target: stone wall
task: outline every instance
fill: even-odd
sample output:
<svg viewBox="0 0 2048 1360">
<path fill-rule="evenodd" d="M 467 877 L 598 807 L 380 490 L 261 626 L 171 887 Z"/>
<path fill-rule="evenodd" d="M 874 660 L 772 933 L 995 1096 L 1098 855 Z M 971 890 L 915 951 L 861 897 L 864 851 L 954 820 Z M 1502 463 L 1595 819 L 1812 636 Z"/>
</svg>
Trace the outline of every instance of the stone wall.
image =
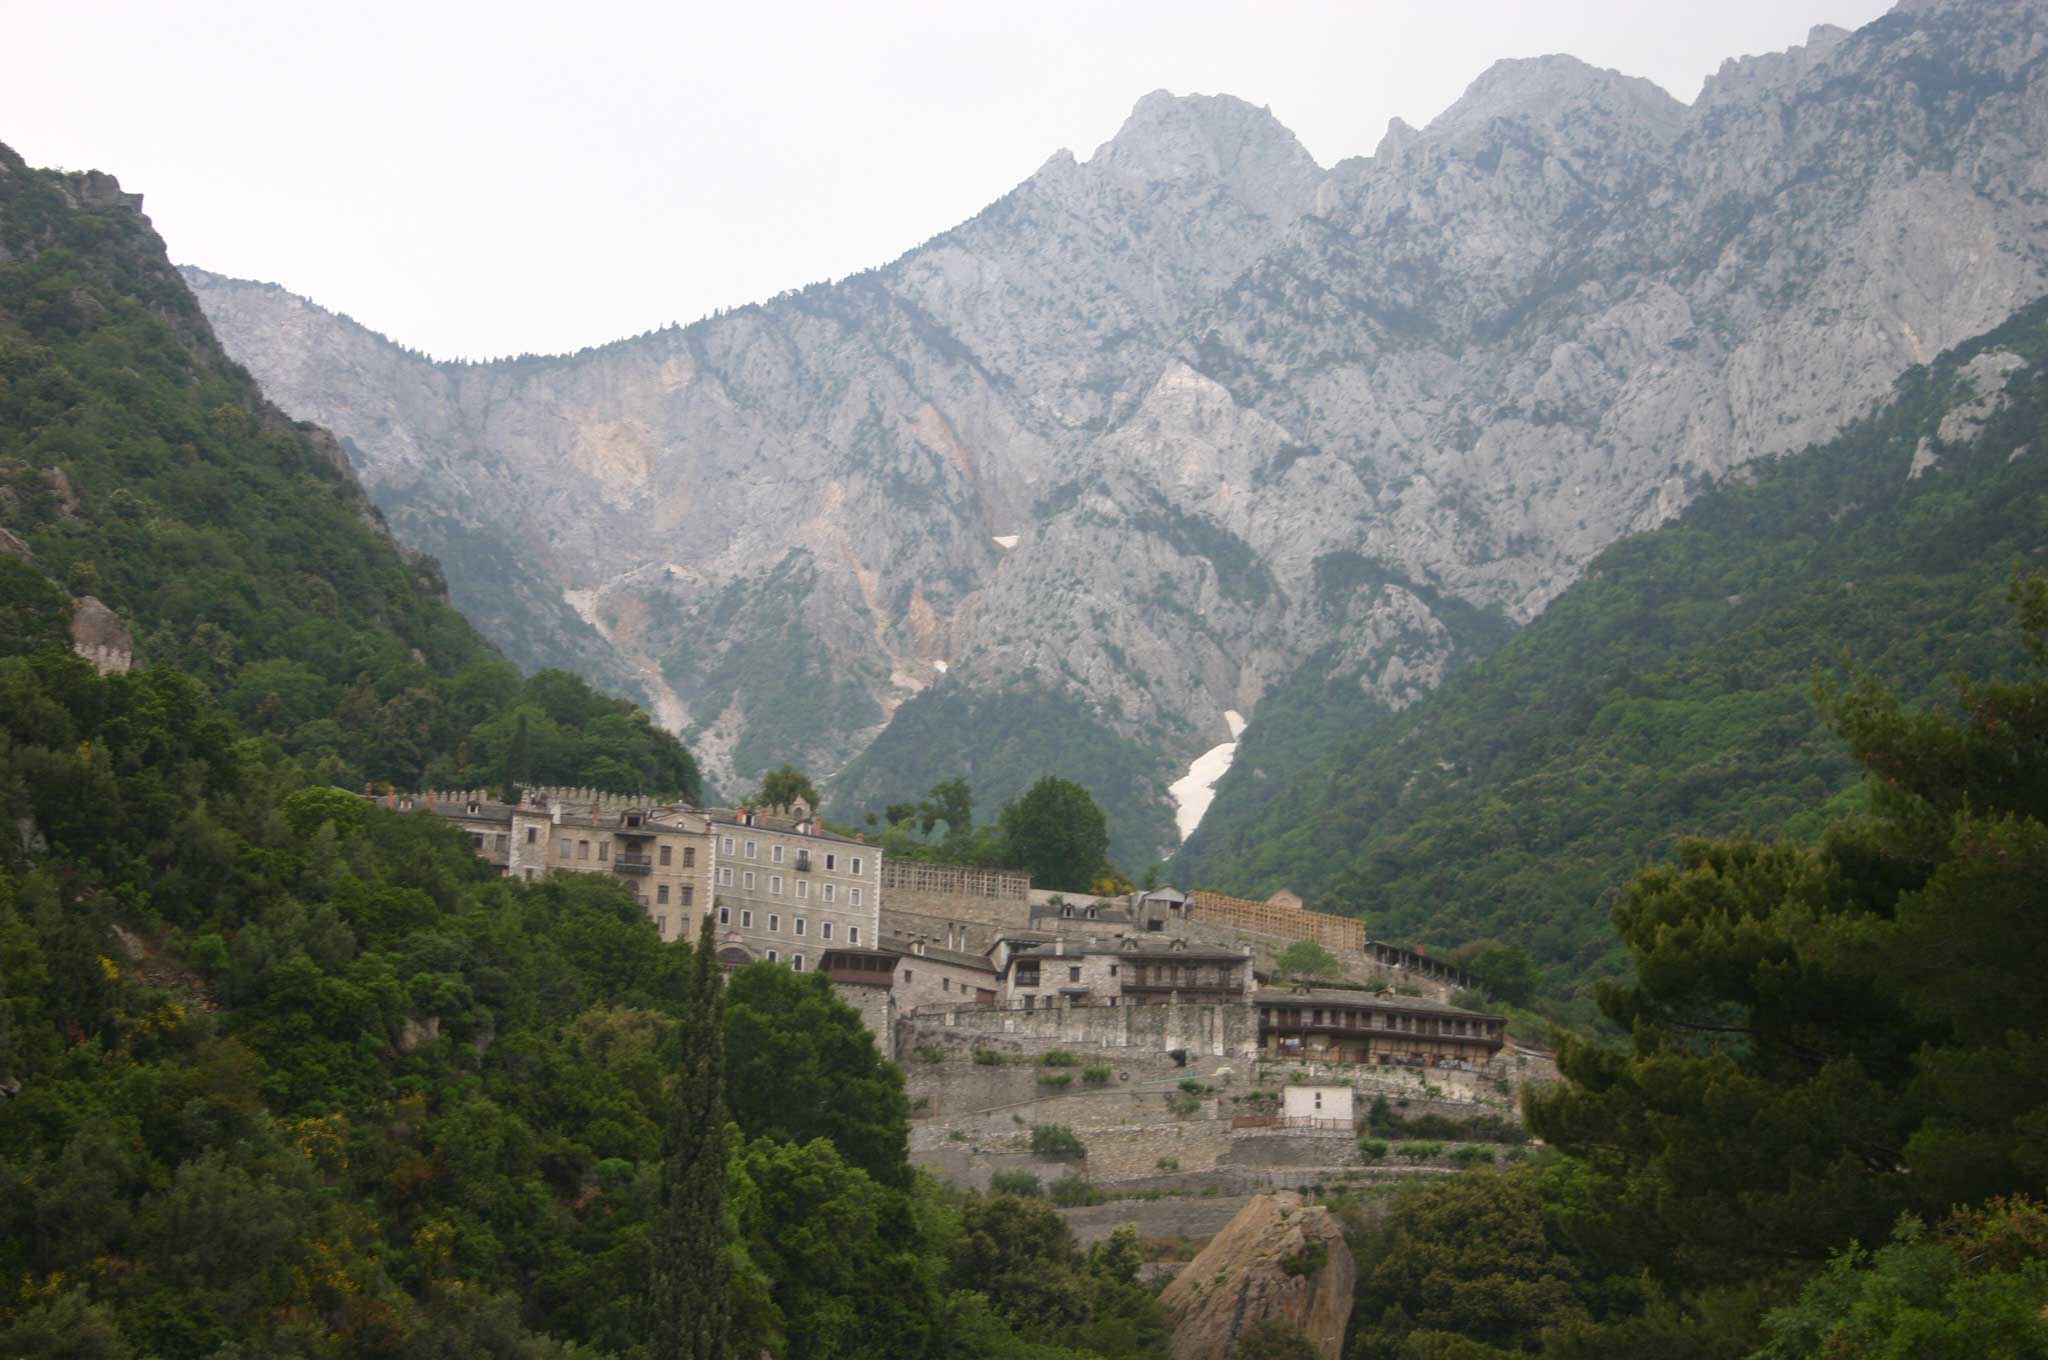
<svg viewBox="0 0 2048 1360">
<path fill-rule="evenodd" d="M 900 928 L 931 930 L 934 923 L 941 934 L 945 922 L 962 922 L 990 929 L 1020 930 L 1029 928 L 1029 875 L 1015 871 L 891 860 L 883 862 L 879 882 L 883 910 L 903 917 Z M 963 949 L 986 948 L 985 937 L 977 931 L 978 945 L 961 945 Z"/>
<path fill-rule="evenodd" d="M 1248 1060 L 1257 1053 L 1257 1010 L 1247 1002 L 1170 1005 L 1078 1006 L 1029 1010 L 1003 1007 L 927 1012 L 904 1017 L 897 1022 L 896 1052 L 900 1059 L 920 1046 L 936 1046 L 958 1055 L 984 1044 L 1009 1053 L 1040 1053 L 1055 1046 L 1070 1049 L 1086 1059 L 1086 1050 L 1136 1049 L 1161 1054 L 1178 1049 L 1193 1055 Z"/>
<path fill-rule="evenodd" d="M 872 985 L 834 982 L 831 987 L 834 995 L 857 1011 L 879 1047 L 887 1054 L 896 1016 L 893 994 L 890 988 Z"/>
</svg>

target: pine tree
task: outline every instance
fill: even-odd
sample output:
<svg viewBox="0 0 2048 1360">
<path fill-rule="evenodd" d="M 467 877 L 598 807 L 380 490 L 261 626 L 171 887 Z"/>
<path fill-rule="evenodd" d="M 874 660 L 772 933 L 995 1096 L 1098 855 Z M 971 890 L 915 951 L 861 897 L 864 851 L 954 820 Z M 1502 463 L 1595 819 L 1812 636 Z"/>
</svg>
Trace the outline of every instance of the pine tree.
<svg viewBox="0 0 2048 1360">
<path fill-rule="evenodd" d="M 728 1154 L 724 1089 L 724 988 L 717 964 L 713 920 L 706 912 L 694 960 L 681 1031 L 677 1082 L 666 1137 L 666 1152 L 653 1235 L 652 1330 L 656 1360 L 726 1360 L 731 1330 L 729 1292 L 731 1265 L 725 1250 L 725 1200 Z"/>
</svg>

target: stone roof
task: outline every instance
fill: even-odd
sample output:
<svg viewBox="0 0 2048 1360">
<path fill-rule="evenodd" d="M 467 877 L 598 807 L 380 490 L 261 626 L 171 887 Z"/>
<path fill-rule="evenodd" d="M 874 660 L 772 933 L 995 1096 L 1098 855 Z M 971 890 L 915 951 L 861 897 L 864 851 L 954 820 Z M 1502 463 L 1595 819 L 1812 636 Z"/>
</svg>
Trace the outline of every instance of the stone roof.
<svg viewBox="0 0 2048 1360">
<path fill-rule="evenodd" d="M 1175 948 L 1142 941 L 1133 946 L 1117 943 L 1107 944 L 1095 942 L 1070 943 L 1062 947 L 1055 944 L 1044 944 L 1013 951 L 1011 959 L 1041 959 L 1061 957 L 1104 956 L 1130 957 L 1148 961 L 1164 961 L 1187 960 L 1205 962 L 1249 962 L 1250 956 L 1240 951 L 1198 947 Z"/>
<path fill-rule="evenodd" d="M 984 956 L 925 944 L 922 954 L 918 953 L 902 935 L 887 937 L 891 952 L 898 954 L 907 960 L 919 958 L 994 976 L 996 969 Z"/>
<path fill-rule="evenodd" d="M 816 822 L 805 824 L 792 819 L 761 813 L 754 814 L 754 821 L 750 824 L 742 820 L 743 814 L 739 809 L 711 809 L 702 814 L 715 824 L 800 837 L 804 839 L 831 842 L 879 851 L 880 846 L 826 830 Z M 802 829 L 807 824 L 811 829 Z"/>
</svg>

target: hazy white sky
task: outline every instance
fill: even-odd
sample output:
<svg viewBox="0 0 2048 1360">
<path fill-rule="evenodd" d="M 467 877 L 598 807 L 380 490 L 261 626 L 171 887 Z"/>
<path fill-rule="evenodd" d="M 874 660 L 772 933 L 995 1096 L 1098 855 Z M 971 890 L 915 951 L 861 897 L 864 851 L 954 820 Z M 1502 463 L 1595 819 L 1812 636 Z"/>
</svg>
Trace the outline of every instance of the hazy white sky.
<svg viewBox="0 0 2048 1360">
<path fill-rule="evenodd" d="M 33 164 L 110 170 L 146 202 L 176 261 L 280 283 L 420 349 L 470 357 L 576 349 L 884 262 L 979 210 L 1065 146 L 1087 157 L 1149 89 L 1232 94 L 1270 107 L 1322 163 L 1371 152 L 1392 115 L 1422 126 L 1496 58 L 1562 52 L 1653 79 L 1687 101 L 1724 58 L 1791 46 L 1816 22 L 1860 26 L 1889 8 L 1885 0 L 1357 0 L 1341 3 L 1176 0 L 830 4 L 535 2 L 308 5 L 297 0 L 7 0 L 0 24 L 13 55 L 0 90 L 0 137 Z"/>
</svg>

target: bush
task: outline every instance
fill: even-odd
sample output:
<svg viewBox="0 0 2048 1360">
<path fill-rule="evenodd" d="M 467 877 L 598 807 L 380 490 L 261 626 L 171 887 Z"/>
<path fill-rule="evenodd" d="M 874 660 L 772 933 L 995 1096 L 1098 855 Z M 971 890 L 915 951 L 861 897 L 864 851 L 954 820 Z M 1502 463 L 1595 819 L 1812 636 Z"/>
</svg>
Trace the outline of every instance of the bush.
<svg viewBox="0 0 2048 1360">
<path fill-rule="evenodd" d="M 1281 1258 L 1279 1264 L 1284 1274 L 1293 1277 L 1302 1277 L 1315 1274 L 1328 1262 L 1328 1247 L 1322 1240 L 1306 1241 L 1299 1252 Z"/>
<path fill-rule="evenodd" d="M 1085 1146 L 1069 1127 L 1055 1124 L 1042 1124 L 1032 1127 L 1029 1143 L 1030 1150 L 1035 1155 L 1049 1160 L 1064 1161 L 1079 1161 L 1086 1157 Z"/>
<path fill-rule="evenodd" d="M 1393 1130 L 1395 1116 L 1385 1094 L 1376 1095 L 1369 1109 L 1366 1120 L 1368 1128 L 1377 1133 L 1387 1133 Z"/>
<path fill-rule="evenodd" d="M 937 1064 L 943 1062 L 945 1055 L 944 1051 L 941 1047 L 934 1045 L 920 1045 L 915 1050 L 915 1057 L 920 1061 L 927 1064 Z"/>
<path fill-rule="evenodd" d="M 1450 1158 L 1454 1164 L 1467 1167 L 1484 1164 L 1491 1165 L 1495 1159 L 1492 1149 L 1477 1145 L 1462 1145 L 1451 1151 Z"/>
<path fill-rule="evenodd" d="M 1186 1078 L 1179 1083 L 1180 1090 L 1196 1097 L 1202 1097 L 1212 1093 L 1214 1088 L 1194 1078 Z"/>
<path fill-rule="evenodd" d="M 1101 1203 L 1105 1197 L 1090 1181 L 1080 1175 L 1067 1175 L 1053 1182 L 1049 1190 L 1049 1195 L 1053 1203 L 1060 1207 L 1076 1207 Z"/>
<path fill-rule="evenodd" d="M 990 1184 L 990 1194 L 1005 1194 L 1030 1198 L 1041 1197 L 1043 1190 L 1039 1177 L 1032 1172 L 1021 1170 L 1006 1170 L 993 1173 Z"/>
<path fill-rule="evenodd" d="M 1000 1051 L 987 1047 L 975 1047 L 972 1055 L 974 1064 L 979 1066 L 998 1067 L 1005 1065 L 1006 1061 L 1005 1057 Z"/>
<path fill-rule="evenodd" d="M 1188 1052 L 1184 1049 L 1178 1048 L 1168 1051 L 1167 1055 L 1178 1067 L 1185 1067 L 1188 1059 Z"/>
<path fill-rule="evenodd" d="M 1038 1084 L 1043 1087 L 1055 1089 L 1063 1089 L 1073 1082 L 1073 1074 L 1069 1072 L 1040 1072 L 1037 1077 Z"/>
<path fill-rule="evenodd" d="M 1374 1163 L 1386 1158 L 1390 1149 L 1390 1144 L 1384 1139 L 1367 1136 L 1359 1138 L 1358 1147 L 1362 1159 L 1368 1163 Z"/>
<path fill-rule="evenodd" d="M 1177 1158 L 1168 1156 L 1158 1158 L 1155 1164 L 1155 1169 L 1165 1172 L 1176 1172 L 1180 1169 Z"/>
<path fill-rule="evenodd" d="M 910 1108 L 912 1113 L 916 1114 L 928 1112 L 930 1108 L 931 1099 L 929 1095 L 921 1095 L 912 1100 Z"/>
<path fill-rule="evenodd" d="M 1240 1333 L 1228 1352 L 1228 1360 L 1320 1360 L 1320 1353 L 1313 1342 L 1296 1326 L 1280 1318 L 1267 1318 L 1252 1324 Z"/>
<path fill-rule="evenodd" d="M 1181 1090 L 1164 1093 L 1168 1110 L 1175 1118 L 1188 1118 L 1200 1112 L 1204 1103 L 1200 1096 Z"/>
<path fill-rule="evenodd" d="M 1048 1067 L 1073 1067 L 1079 1065 L 1079 1061 L 1072 1052 L 1061 1049 L 1049 1050 L 1041 1057 L 1041 1064 Z"/>
<path fill-rule="evenodd" d="M 1441 1157 L 1444 1151 L 1443 1144 L 1435 1142 L 1406 1142 L 1399 1145 L 1399 1154 L 1413 1165 Z"/>
<path fill-rule="evenodd" d="M 1083 1082 L 1089 1085 L 1103 1085 L 1109 1082 L 1112 1076 L 1112 1069 L 1105 1065 L 1095 1065 L 1084 1068 L 1082 1075 Z"/>
</svg>

